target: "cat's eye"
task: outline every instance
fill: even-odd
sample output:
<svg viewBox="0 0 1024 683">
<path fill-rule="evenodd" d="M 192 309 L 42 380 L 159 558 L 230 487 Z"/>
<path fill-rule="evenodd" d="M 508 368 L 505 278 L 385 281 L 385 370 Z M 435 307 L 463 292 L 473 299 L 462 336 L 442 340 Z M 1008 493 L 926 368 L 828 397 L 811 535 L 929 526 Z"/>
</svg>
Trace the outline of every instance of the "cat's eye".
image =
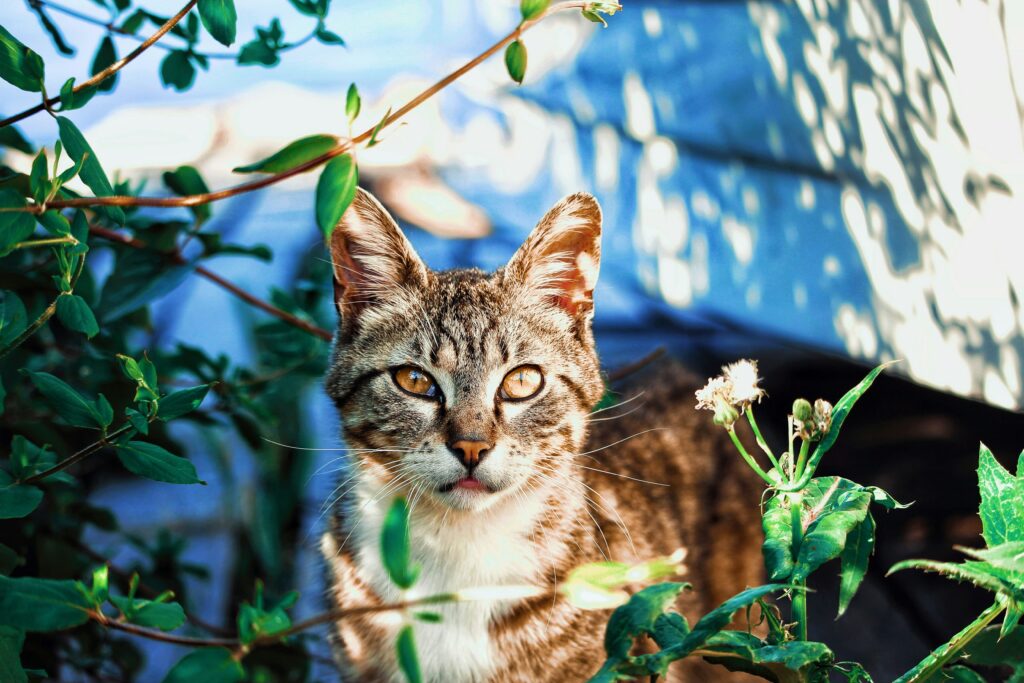
<svg viewBox="0 0 1024 683">
<path fill-rule="evenodd" d="M 405 392 L 419 397 L 431 399 L 438 399 L 441 395 L 436 383 L 425 371 L 413 366 L 402 366 L 393 370 L 392 375 L 397 386 Z"/>
<path fill-rule="evenodd" d="M 538 367 L 530 365 L 525 365 L 516 368 L 509 372 L 503 379 L 499 392 L 501 398 L 507 400 L 524 400 L 532 397 L 538 393 L 543 386 L 543 375 Z"/>
</svg>

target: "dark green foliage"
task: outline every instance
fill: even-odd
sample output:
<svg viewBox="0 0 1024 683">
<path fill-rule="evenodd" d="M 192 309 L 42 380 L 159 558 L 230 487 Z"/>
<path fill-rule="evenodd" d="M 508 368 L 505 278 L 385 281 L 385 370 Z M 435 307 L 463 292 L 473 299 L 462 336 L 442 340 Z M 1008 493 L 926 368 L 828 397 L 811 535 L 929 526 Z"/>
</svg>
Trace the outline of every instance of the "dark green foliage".
<svg viewBox="0 0 1024 683">
<path fill-rule="evenodd" d="M 396 643 L 397 657 L 399 665 L 409 683 L 421 683 L 423 679 L 420 668 L 414 638 L 413 627 L 407 625 L 401 629 Z"/>
<path fill-rule="evenodd" d="M 245 679 L 245 672 L 240 662 L 236 659 L 231 651 L 225 648 L 203 648 L 190 653 L 177 663 L 164 679 L 163 683 L 236 683 Z"/>
<path fill-rule="evenodd" d="M 419 567 L 412 563 L 410 550 L 408 510 L 407 504 L 403 498 L 397 498 L 387 512 L 382 528 L 381 546 L 383 563 L 392 581 L 401 588 L 408 589 L 415 583 L 419 573 Z"/>
<path fill-rule="evenodd" d="M 313 135 L 296 140 L 269 157 L 249 165 L 237 167 L 233 170 L 237 173 L 278 173 L 293 168 L 318 157 L 336 146 L 339 142 L 336 137 L 328 135 Z"/>
<path fill-rule="evenodd" d="M 316 211 L 317 223 L 327 239 L 354 198 L 358 181 L 358 170 L 354 158 L 347 153 L 329 161 L 321 173 L 316 190 Z"/>
<path fill-rule="evenodd" d="M 527 54 L 525 46 L 518 40 L 510 43 L 506 49 L 504 58 L 509 77 L 518 84 L 521 84 L 525 76 L 527 61 Z"/>
</svg>

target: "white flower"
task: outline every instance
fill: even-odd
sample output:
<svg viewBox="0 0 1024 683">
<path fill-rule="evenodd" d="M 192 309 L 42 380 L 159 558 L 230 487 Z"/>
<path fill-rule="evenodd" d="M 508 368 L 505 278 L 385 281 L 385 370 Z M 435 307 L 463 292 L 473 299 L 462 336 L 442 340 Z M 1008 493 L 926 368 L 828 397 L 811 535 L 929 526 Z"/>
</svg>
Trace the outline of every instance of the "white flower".
<svg viewBox="0 0 1024 683">
<path fill-rule="evenodd" d="M 724 376 L 718 376 L 708 380 L 708 383 L 702 388 L 696 391 L 695 395 L 697 399 L 697 409 L 716 410 L 717 398 L 728 402 L 728 398 L 731 392 L 731 388 Z"/>
<path fill-rule="evenodd" d="M 756 360 L 740 360 L 723 368 L 725 381 L 729 386 L 729 403 L 742 410 L 746 408 L 753 402 L 759 402 L 766 392 L 758 386 L 759 379 Z"/>
</svg>

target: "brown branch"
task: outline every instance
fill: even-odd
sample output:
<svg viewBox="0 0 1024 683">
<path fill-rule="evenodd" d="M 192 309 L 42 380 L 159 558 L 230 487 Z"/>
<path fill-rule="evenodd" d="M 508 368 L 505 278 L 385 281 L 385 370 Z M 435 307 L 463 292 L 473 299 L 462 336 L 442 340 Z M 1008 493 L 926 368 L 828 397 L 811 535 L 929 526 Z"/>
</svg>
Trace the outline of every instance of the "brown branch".
<svg viewBox="0 0 1024 683">
<path fill-rule="evenodd" d="M 113 75 L 137 57 L 166 34 L 182 19 L 189 13 L 196 4 L 198 0 L 189 0 L 181 10 L 167 21 L 154 33 L 129 54 L 73 88 L 74 93 L 98 84 Z M 50 107 L 60 101 L 60 96 L 45 99 L 39 104 L 20 113 L 0 121 L 0 128 L 10 125 Z"/>
<path fill-rule="evenodd" d="M 332 333 L 277 307 L 272 304 L 249 293 L 216 273 L 202 266 L 196 266 L 195 272 L 251 305 L 303 331 L 327 341 L 332 340 Z M 150 249 L 148 245 L 137 239 L 100 226 L 90 225 L 90 233 L 137 249 Z M 166 255 L 178 264 L 183 264 L 187 262 L 180 254 L 170 253 Z"/>
<path fill-rule="evenodd" d="M 609 372 L 607 375 L 607 380 L 610 384 L 616 382 L 640 370 L 649 365 L 664 355 L 666 351 L 665 347 L 659 346 L 645 356 Z"/>
<path fill-rule="evenodd" d="M 56 209 L 95 206 L 191 207 L 209 203 L 263 188 L 313 169 L 351 150 L 353 146 L 369 139 L 377 127 L 375 125 L 354 138 L 341 141 L 338 146 L 313 159 L 288 170 L 259 179 L 214 192 L 178 197 L 138 197 L 128 196 L 86 197 L 51 201 L 46 208 Z M 388 117 L 380 126 L 381 130 L 392 124 L 441 90 L 513 41 L 518 39 L 523 32 L 549 16 L 567 10 L 582 10 L 589 4 L 589 0 L 568 0 L 551 6 L 542 14 L 521 24 L 492 46 L 459 68 L 427 88 Z M 39 205 L 15 209 L 39 213 Z"/>
</svg>

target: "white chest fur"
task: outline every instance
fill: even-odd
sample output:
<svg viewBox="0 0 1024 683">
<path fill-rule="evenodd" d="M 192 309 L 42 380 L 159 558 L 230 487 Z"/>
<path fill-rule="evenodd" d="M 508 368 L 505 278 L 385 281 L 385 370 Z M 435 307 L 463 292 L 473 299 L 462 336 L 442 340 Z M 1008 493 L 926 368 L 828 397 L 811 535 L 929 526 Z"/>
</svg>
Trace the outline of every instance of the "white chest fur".
<svg viewBox="0 0 1024 683">
<path fill-rule="evenodd" d="M 453 510 L 447 515 L 426 514 L 413 509 L 410 517 L 413 560 L 422 567 L 416 584 L 404 597 L 413 598 L 471 588 L 539 583 L 539 562 L 532 534 L 536 521 L 543 513 L 541 496 L 518 496 L 500 503 L 484 511 L 470 513 Z M 511 608 L 508 601 L 481 600 L 427 607 L 443 616 L 441 624 L 414 622 L 415 638 L 424 679 L 433 683 L 473 683 L 486 680 L 501 660 L 489 634 L 490 624 Z M 357 495 L 358 502 L 352 511 L 355 528 L 351 537 L 360 575 L 384 601 L 397 601 L 404 598 L 391 582 L 380 560 L 380 537 L 382 521 L 392 499 L 388 495 L 375 500 L 375 493 L 366 486 Z M 399 614 L 389 613 L 378 616 L 379 623 L 395 635 L 403 622 Z M 393 645 L 388 645 L 386 661 L 395 681 L 403 680 L 394 662 Z"/>
</svg>

